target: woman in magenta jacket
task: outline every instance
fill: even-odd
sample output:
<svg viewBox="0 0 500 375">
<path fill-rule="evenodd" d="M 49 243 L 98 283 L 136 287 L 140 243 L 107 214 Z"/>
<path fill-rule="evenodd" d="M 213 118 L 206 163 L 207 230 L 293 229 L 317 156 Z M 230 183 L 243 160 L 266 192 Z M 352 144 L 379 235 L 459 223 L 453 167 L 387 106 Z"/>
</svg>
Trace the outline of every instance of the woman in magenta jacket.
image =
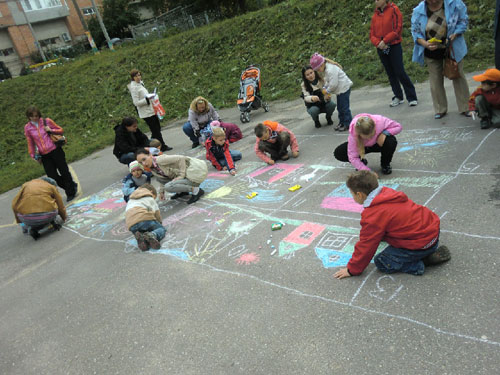
<svg viewBox="0 0 500 375">
<path fill-rule="evenodd" d="M 40 110 L 33 106 L 27 109 L 26 114 L 29 120 L 24 129 L 25 136 L 28 144 L 28 151 L 32 159 L 42 164 L 48 177 L 53 179 L 57 182 L 58 186 L 65 190 L 68 202 L 74 199 L 77 192 L 78 186 L 73 180 L 66 161 L 64 150 L 60 147 L 56 146 L 49 136 L 53 134 L 63 135 L 63 129 L 57 125 L 54 121 L 49 118 L 42 118 Z"/>
<path fill-rule="evenodd" d="M 358 170 L 371 170 L 367 166 L 368 162 L 365 158 L 365 155 L 372 152 L 381 152 L 381 168 L 383 174 L 392 174 L 391 161 L 397 146 L 396 134 L 400 133 L 402 126 L 397 122 L 383 116 L 363 113 L 355 116 L 350 124 L 349 131 L 348 141 L 338 146 L 334 151 L 334 155 L 337 160 L 344 162 L 349 162 Z"/>
</svg>

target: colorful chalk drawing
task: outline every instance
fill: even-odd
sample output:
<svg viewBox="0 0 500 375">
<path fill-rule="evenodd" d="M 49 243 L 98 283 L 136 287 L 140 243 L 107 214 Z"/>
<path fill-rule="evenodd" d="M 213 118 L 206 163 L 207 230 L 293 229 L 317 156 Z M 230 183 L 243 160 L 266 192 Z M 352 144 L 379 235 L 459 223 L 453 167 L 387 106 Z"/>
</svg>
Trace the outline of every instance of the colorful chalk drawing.
<svg viewBox="0 0 500 375">
<path fill-rule="evenodd" d="M 259 162 L 238 161 L 238 172 L 234 177 L 225 172 L 211 172 L 202 187 L 207 193 L 193 206 L 186 205 L 186 199 L 160 202 L 161 213 L 167 232 L 159 250 L 149 250 L 150 254 L 167 255 L 172 259 L 195 263 L 229 275 L 245 276 L 273 287 L 282 288 L 304 296 L 347 306 L 355 306 L 359 310 L 389 316 L 429 327 L 439 333 L 495 345 L 500 343 L 436 328 L 410 317 L 401 317 L 353 304 L 363 287 L 374 300 L 394 303 L 404 288 L 396 276 L 371 277 L 375 268 L 365 271 L 363 281 L 349 303 L 323 296 L 321 290 L 315 295 L 291 288 L 275 280 L 271 271 L 264 278 L 250 273 L 263 265 L 277 268 L 287 264 L 283 272 L 291 272 L 305 262 L 315 270 L 332 269 L 345 266 L 352 255 L 359 233 L 359 220 L 362 207 L 354 202 L 345 184 L 346 166 L 333 161 L 329 163 L 305 164 L 279 163 L 268 167 Z M 64 227 L 83 237 L 97 241 L 110 241 L 122 243 L 126 252 L 138 251 L 136 240 L 124 225 L 124 203 L 121 196 L 121 184 L 117 182 L 96 194 L 79 200 L 68 208 L 69 219 Z M 466 146 L 471 137 L 469 129 L 432 129 L 423 131 L 411 131 L 398 138 L 400 145 L 398 164 L 408 166 L 408 160 L 414 160 L 414 165 L 426 165 L 429 156 L 437 160 L 458 144 Z M 480 166 L 467 158 L 457 172 L 418 171 L 410 177 L 402 177 L 397 172 L 383 178 L 383 185 L 407 192 L 417 192 L 430 200 L 461 173 L 474 173 Z M 271 225 L 277 222 L 284 224 L 281 230 L 271 231 Z M 303 187 L 292 193 L 288 188 L 298 183 Z M 251 191 L 259 193 L 253 200 L 245 197 Z M 384 248 L 386 244 L 380 244 L 377 252 Z M 240 273 L 243 266 L 248 272 Z M 258 267 L 251 267 L 258 262 Z"/>
</svg>

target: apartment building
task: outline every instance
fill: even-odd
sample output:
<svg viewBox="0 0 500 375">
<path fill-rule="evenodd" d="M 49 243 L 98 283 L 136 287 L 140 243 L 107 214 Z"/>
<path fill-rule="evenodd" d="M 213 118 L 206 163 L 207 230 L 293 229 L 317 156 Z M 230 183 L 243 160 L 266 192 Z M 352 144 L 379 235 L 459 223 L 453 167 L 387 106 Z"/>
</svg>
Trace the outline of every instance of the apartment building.
<svg viewBox="0 0 500 375">
<path fill-rule="evenodd" d="M 0 61 L 4 63 L 13 77 L 18 76 L 24 65 L 33 63 L 30 58 L 30 54 L 38 50 L 34 40 L 37 39 L 42 49 L 52 49 L 70 46 L 74 41 L 85 38 L 83 25 L 75 8 L 75 3 L 80 9 L 84 18 L 90 18 L 95 12 L 90 0 L 0 0 Z M 101 5 L 102 0 L 96 0 L 97 6 Z M 29 23 L 34 31 L 30 30 Z"/>
</svg>

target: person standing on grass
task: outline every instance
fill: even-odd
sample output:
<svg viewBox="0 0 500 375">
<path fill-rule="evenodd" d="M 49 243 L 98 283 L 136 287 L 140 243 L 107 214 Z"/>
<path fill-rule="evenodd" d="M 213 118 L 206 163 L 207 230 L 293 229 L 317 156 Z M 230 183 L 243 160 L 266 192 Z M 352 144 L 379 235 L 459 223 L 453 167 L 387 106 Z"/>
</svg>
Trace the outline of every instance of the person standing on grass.
<svg viewBox="0 0 500 375">
<path fill-rule="evenodd" d="M 154 111 L 150 100 L 154 97 L 154 94 L 150 94 L 145 87 L 142 78 L 141 72 L 134 68 L 130 73 L 131 81 L 127 86 L 130 92 L 134 106 L 136 107 L 139 117 L 143 119 L 147 124 L 151 132 L 151 137 L 159 140 L 161 144 L 161 151 L 168 151 L 173 149 L 164 142 L 162 135 L 160 122 Z"/>
<path fill-rule="evenodd" d="M 409 106 L 416 106 L 418 103 L 415 88 L 411 80 L 405 71 L 404 67 L 401 43 L 402 39 L 402 32 L 403 18 L 399 9 L 393 2 L 386 0 L 375 0 L 375 10 L 371 20 L 370 35 L 371 42 L 377 49 L 377 53 L 386 72 L 394 95 L 390 104 L 391 108 L 404 103 L 403 94 L 401 87 L 402 84 Z"/>
<path fill-rule="evenodd" d="M 78 185 L 74 182 L 65 158 L 65 152 L 61 146 L 56 146 L 50 137 L 50 134 L 63 135 L 63 129 L 57 125 L 54 121 L 49 118 L 43 118 L 40 111 L 37 107 L 31 106 L 26 110 L 26 115 L 29 120 L 24 127 L 24 132 L 28 146 L 28 151 L 32 159 L 42 164 L 47 176 L 55 180 L 58 186 L 65 190 L 68 202 L 74 199 L 77 193 Z"/>
</svg>

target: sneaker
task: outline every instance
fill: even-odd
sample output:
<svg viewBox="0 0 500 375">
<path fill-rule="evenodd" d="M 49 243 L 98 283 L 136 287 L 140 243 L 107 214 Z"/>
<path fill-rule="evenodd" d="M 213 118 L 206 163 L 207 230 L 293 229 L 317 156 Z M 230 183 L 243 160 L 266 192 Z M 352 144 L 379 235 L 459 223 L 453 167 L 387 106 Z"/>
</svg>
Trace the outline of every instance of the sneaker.
<svg viewBox="0 0 500 375">
<path fill-rule="evenodd" d="M 138 246 L 141 251 L 145 251 L 149 250 L 149 245 L 144 236 L 144 234 L 138 231 L 134 234 L 137 241 Z"/>
<path fill-rule="evenodd" d="M 30 228 L 29 232 L 30 236 L 36 241 L 39 237 L 40 239 L 40 235 L 38 231 L 32 228 Z"/>
<path fill-rule="evenodd" d="M 404 99 L 400 99 L 396 97 L 393 97 L 391 104 L 390 102 L 390 107 L 395 107 L 403 103 L 404 103 Z"/>
<path fill-rule="evenodd" d="M 361 158 L 361 162 L 366 166 L 367 166 L 368 162 L 366 158 L 363 158 L 362 160 Z"/>
<path fill-rule="evenodd" d="M 431 266 L 439 264 L 450 260 L 451 258 L 451 254 L 447 246 L 440 246 L 435 252 L 429 255 L 423 259 L 424 265 L 427 266 Z"/>
<path fill-rule="evenodd" d="M 190 194 L 187 192 L 179 192 L 181 193 L 176 193 L 169 198 L 171 199 L 177 199 L 181 197 Z"/>
<path fill-rule="evenodd" d="M 161 148 L 161 150 L 162 152 L 169 151 L 173 150 L 173 148 L 165 144 L 165 146 Z"/>
<path fill-rule="evenodd" d="M 418 101 L 417 100 L 413 100 L 411 101 L 407 104 L 411 107 L 416 106 L 418 105 Z"/>
<path fill-rule="evenodd" d="M 156 250 L 160 249 L 161 245 L 157 238 L 155 234 L 151 232 L 147 232 L 143 234 L 143 237 L 146 243 L 150 245 L 148 246 Z"/>
<path fill-rule="evenodd" d="M 329 126 L 333 125 L 334 122 L 333 121 L 331 117 L 327 117 L 326 119 L 327 121 L 327 125 Z"/>
<path fill-rule="evenodd" d="M 446 112 L 442 113 L 436 113 L 434 116 L 435 119 L 441 119 L 446 116 Z"/>
<path fill-rule="evenodd" d="M 194 203 L 199 200 L 204 193 L 204 190 L 200 188 L 198 194 L 194 195 L 193 194 L 187 202 L 187 204 L 191 204 Z"/>
<path fill-rule="evenodd" d="M 201 144 L 198 142 L 194 142 L 193 144 L 192 142 L 192 147 L 193 149 L 199 146 Z"/>
<path fill-rule="evenodd" d="M 314 122 L 315 126 L 315 128 L 321 128 L 321 124 L 319 120 Z"/>
<path fill-rule="evenodd" d="M 54 221 L 51 222 L 52 228 L 56 231 L 60 231 L 60 230 L 62 226 Z"/>
<path fill-rule="evenodd" d="M 340 132 L 347 131 L 349 129 L 349 125 L 345 125 L 339 124 L 335 129 L 335 130 Z"/>
<path fill-rule="evenodd" d="M 491 124 L 491 122 L 489 118 L 486 117 L 481 119 L 480 124 L 481 129 L 486 129 L 490 128 Z"/>
<path fill-rule="evenodd" d="M 463 111 L 465 112 L 461 112 L 460 115 L 461 115 L 468 118 L 472 117 L 472 114 L 468 111 Z"/>
<path fill-rule="evenodd" d="M 284 161 L 289 159 L 289 154 L 287 153 L 285 154 L 284 154 L 279 158 Z"/>
<path fill-rule="evenodd" d="M 382 168 L 382 173 L 386 175 L 388 175 L 392 173 L 392 167 L 389 165 L 384 166 L 380 167 Z"/>
</svg>

